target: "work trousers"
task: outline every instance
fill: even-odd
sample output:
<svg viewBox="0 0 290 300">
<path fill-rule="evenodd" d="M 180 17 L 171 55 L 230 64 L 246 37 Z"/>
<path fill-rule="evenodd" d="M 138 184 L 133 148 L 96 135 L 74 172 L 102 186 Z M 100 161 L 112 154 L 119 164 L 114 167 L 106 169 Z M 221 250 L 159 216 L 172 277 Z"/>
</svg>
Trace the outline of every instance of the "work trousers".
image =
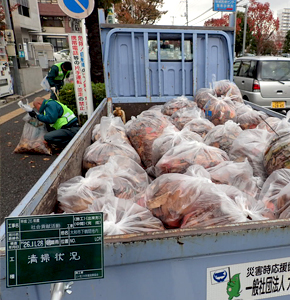
<svg viewBox="0 0 290 300">
<path fill-rule="evenodd" d="M 69 128 L 63 129 L 54 130 L 49 132 L 44 135 L 44 138 L 47 143 L 51 145 L 55 145 L 56 147 L 63 148 L 67 145 L 76 134 L 79 131 L 80 127 L 78 126 L 74 126 Z"/>
</svg>

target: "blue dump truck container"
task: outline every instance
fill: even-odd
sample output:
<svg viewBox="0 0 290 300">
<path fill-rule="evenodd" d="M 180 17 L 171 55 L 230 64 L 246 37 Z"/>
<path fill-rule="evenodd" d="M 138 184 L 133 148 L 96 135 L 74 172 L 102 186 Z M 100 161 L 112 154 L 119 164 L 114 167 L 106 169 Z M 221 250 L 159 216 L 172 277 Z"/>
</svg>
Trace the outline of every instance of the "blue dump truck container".
<svg viewBox="0 0 290 300">
<path fill-rule="evenodd" d="M 5 255 L 5 223 L 1 227 L 1 300 L 28 300 L 66 299 L 77 300 L 81 299 L 126 300 L 181 300 L 185 299 L 200 300 L 232 300 L 273 299 L 290 300 L 290 219 L 251 222 L 224 226 L 213 226 L 202 228 L 174 229 L 149 233 L 128 234 L 115 236 L 105 236 L 104 241 L 104 279 L 75 281 L 70 288 L 68 282 L 52 283 L 13 287 L 6 288 L 6 264 L 10 260 Z M 112 111 L 112 105 L 121 106 L 126 113 L 128 119 L 155 104 L 162 103 L 177 96 L 184 95 L 191 99 L 199 88 L 209 87 L 213 80 L 233 79 L 233 28 L 184 27 L 170 26 L 141 26 L 110 24 L 104 24 L 104 17 L 100 13 L 100 25 L 107 96 L 74 138 L 15 209 L 10 216 L 23 216 L 51 214 L 55 209 L 57 202 L 57 189 L 60 184 L 75 176 L 82 174 L 82 160 L 85 149 L 91 144 L 92 130 L 102 117 Z M 263 110 L 272 116 L 283 118 L 281 114 L 255 106 L 256 110 Z M 173 47 L 166 47 L 168 40 Z M 65 290 L 73 292 L 66 295 Z"/>
</svg>

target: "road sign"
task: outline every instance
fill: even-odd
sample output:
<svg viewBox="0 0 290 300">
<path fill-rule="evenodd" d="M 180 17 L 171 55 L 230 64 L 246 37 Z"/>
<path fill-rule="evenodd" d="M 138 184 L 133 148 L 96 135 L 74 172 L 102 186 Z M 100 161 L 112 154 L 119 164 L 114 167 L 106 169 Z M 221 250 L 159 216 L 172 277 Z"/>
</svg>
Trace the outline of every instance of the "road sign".
<svg viewBox="0 0 290 300">
<path fill-rule="evenodd" d="M 218 11 L 235 12 L 236 10 L 236 0 L 214 0 L 213 3 L 213 9 L 214 11 Z"/>
<path fill-rule="evenodd" d="M 10 217 L 5 219 L 6 235 L 6 254 L 7 276 L 6 283 L 7 287 L 12 287 L 44 283 L 48 283 L 89 279 L 96 279 L 104 277 L 103 266 L 103 214 L 99 212 L 94 213 L 60 214 L 40 216 Z"/>
<path fill-rule="evenodd" d="M 92 12 L 94 8 L 94 0 L 58 0 L 58 4 L 64 13 L 73 18 L 78 19 L 83 19 L 89 16 Z"/>
</svg>

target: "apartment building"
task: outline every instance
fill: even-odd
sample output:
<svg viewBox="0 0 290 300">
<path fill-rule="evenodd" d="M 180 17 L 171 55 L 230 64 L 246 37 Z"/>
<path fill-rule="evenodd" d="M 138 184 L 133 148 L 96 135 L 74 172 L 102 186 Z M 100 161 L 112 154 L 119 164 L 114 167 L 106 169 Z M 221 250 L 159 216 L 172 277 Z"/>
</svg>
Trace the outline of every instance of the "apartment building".
<svg viewBox="0 0 290 300">
<path fill-rule="evenodd" d="M 51 43 L 54 47 L 54 51 L 56 52 L 63 49 L 68 48 L 67 33 L 80 32 L 80 20 L 78 20 L 71 18 L 65 14 L 63 12 L 58 5 L 58 0 L 38 0 L 38 4 L 40 20 L 41 24 L 41 29 L 43 36 L 43 41 Z"/>
<path fill-rule="evenodd" d="M 280 27 L 280 31 L 281 31 L 283 36 L 285 36 L 290 28 L 290 8 L 283 8 L 285 9 L 278 10 L 277 15 L 278 19 L 279 17 Z"/>
</svg>

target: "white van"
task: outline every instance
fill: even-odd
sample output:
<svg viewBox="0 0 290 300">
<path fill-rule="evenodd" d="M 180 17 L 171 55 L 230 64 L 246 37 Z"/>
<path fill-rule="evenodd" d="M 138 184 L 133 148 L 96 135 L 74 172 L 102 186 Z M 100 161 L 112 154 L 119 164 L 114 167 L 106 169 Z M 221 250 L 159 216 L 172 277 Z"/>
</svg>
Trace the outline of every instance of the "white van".
<svg viewBox="0 0 290 300">
<path fill-rule="evenodd" d="M 236 59 L 234 63 L 234 81 L 240 90 L 244 99 L 259 105 L 277 110 L 290 109 L 290 58 L 265 56 L 258 56 L 252 57 L 246 56 L 248 57 L 241 57 Z"/>
</svg>

